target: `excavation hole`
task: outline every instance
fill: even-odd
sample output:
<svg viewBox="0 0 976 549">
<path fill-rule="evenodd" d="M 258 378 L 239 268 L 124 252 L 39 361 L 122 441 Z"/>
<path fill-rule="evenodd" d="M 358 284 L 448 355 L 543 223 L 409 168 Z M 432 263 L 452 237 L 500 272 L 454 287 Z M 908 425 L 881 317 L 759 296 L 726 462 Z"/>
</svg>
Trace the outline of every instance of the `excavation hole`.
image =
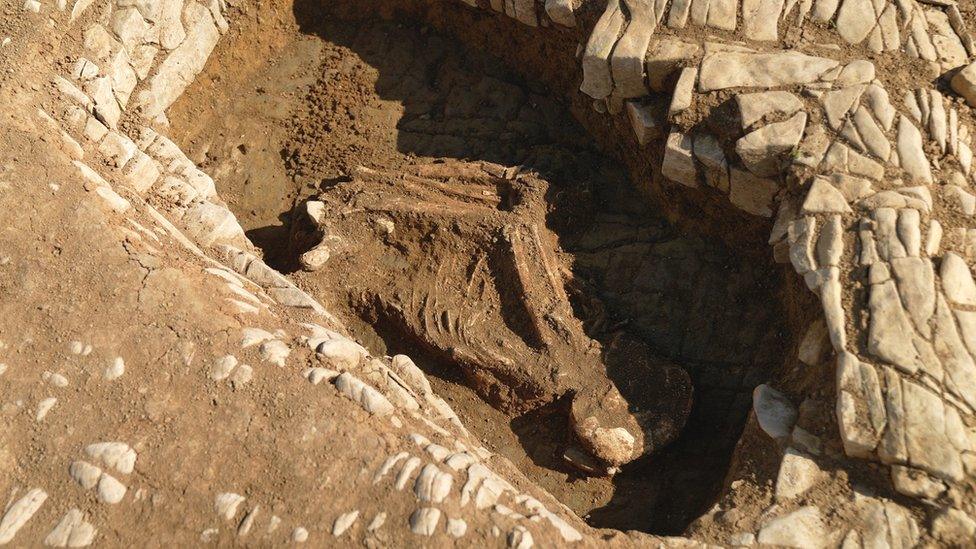
<svg viewBox="0 0 976 549">
<path fill-rule="evenodd" d="M 752 387 L 772 377 L 782 361 L 784 333 L 770 266 L 754 257 L 741 257 L 713 240 L 680 231 L 656 214 L 651 204 L 637 192 L 624 169 L 600 150 L 550 89 L 492 57 L 408 19 L 348 21 L 326 17 L 319 3 L 278 1 L 231 11 L 235 23 L 198 80 L 171 111 L 172 133 L 188 153 L 216 179 L 218 189 L 269 263 L 287 273 L 351 326 L 374 353 L 407 353 L 431 374 L 436 389 L 487 444 L 594 526 L 677 535 L 715 501 L 750 406 Z M 588 369 L 572 369 L 588 355 L 546 350 L 546 341 L 565 336 L 551 326 L 576 325 L 604 359 L 620 348 L 628 349 L 627 366 L 612 381 L 640 392 L 659 364 L 675 364 L 687 372 L 695 389 L 690 413 L 678 439 L 653 454 L 626 465 L 615 477 L 589 476 L 568 465 L 561 455 L 572 441 L 567 392 L 548 398 L 545 389 L 566 387 L 566 380 L 541 379 L 564 370 L 585 383 Z M 471 371 L 479 353 L 464 353 L 465 344 L 493 338 L 515 342 L 524 359 L 524 371 Z M 321 241 L 302 212 L 308 200 L 322 200 L 333 217 L 325 236 L 337 237 L 328 259 L 317 272 L 301 271 L 298 257 Z M 426 314 L 418 304 L 431 296 L 447 304 L 430 318 L 444 332 L 435 337 L 407 317 Z M 546 305 L 562 286 L 570 312 Z M 477 309 L 478 298 L 498 307 Z"/>
</svg>

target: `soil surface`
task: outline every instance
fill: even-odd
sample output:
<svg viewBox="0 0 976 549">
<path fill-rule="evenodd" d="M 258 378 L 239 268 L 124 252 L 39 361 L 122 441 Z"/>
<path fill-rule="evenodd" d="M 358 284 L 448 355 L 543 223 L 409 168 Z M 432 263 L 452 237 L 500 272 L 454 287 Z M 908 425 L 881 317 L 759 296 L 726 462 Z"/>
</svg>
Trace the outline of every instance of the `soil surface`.
<svg viewBox="0 0 976 549">
<path fill-rule="evenodd" d="M 680 232 L 656 213 L 634 189 L 626 170 L 599 149 L 547 87 L 511 71 L 503 61 L 470 50 L 424 27 L 377 21 L 340 22 L 283 0 L 231 11 L 234 23 L 201 76 L 170 113 L 175 139 L 217 181 L 218 189 L 269 262 L 285 271 L 352 327 L 375 354 L 407 352 L 434 377 L 435 387 L 491 449 L 511 459 L 523 472 L 595 526 L 677 534 L 714 502 L 750 406 L 752 387 L 772 377 L 785 349 L 775 297 L 777 276 L 753 260 L 739 257 L 713 240 Z M 664 365 L 685 371 L 694 385 L 694 399 L 672 393 L 668 402 L 693 404 L 676 441 L 629 465 L 614 477 L 587 476 L 562 459 L 572 433 L 567 388 L 576 389 L 587 376 L 546 384 L 547 365 L 572 361 L 572 355 L 551 353 L 513 367 L 527 393 L 504 396 L 499 390 L 519 386 L 510 375 L 491 385 L 478 381 L 476 361 L 447 352 L 452 345 L 431 343 L 417 323 L 387 321 L 405 289 L 429 287 L 450 296 L 462 295 L 471 278 L 462 276 L 478 254 L 494 249 L 499 228 L 516 221 L 541 226 L 554 267 L 573 307 L 568 319 L 599 350 L 627 344 L 627 364 L 646 364 L 626 377 L 636 393 Z M 537 187 L 523 216 L 513 216 L 512 193 L 499 186 L 471 187 L 471 178 L 436 178 L 436 192 L 417 196 L 368 173 L 399 174 L 440 166 L 463 170 L 486 163 L 503 174 L 527 173 Z M 365 196 L 398 206 L 362 215 L 335 216 L 330 230 L 343 238 L 320 271 L 301 272 L 298 257 L 327 236 L 304 225 L 306 201 L 321 198 L 335 207 Z M 474 330 L 482 335 L 505 332 L 524 344 L 530 331 L 503 310 L 503 297 L 531 303 L 517 277 L 488 277 L 496 310 Z M 438 276 L 440 263 L 454 261 L 459 265 L 450 276 Z"/>
</svg>

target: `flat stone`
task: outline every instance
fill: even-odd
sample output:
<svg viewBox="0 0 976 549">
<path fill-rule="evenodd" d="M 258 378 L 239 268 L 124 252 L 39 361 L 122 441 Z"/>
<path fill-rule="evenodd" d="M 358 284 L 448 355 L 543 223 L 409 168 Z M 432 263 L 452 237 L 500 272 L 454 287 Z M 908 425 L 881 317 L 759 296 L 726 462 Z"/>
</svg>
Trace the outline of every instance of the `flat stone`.
<svg viewBox="0 0 976 549">
<path fill-rule="evenodd" d="M 845 314 L 842 302 L 842 290 L 839 277 L 839 267 L 827 267 L 829 273 L 820 288 L 821 304 L 823 308 L 831 343 L 835 351 L 840 352 L 846 348 Z"/>
<path fill-rule="evenodd" d="M 729 168 L 727 160 L 719 142 L 714 136 L 707 134 L 694 136 L 694 156 L 703 167 L 706 181 L 709 185 L 723 192 L 729 192 L 730 187 Z"/>
<path fill-rule="evenodd" d="M 936 320 L 933 345 L 936 353 L 940 356 L 946 378 L 946 387 L 954 394 L 972 407 L 976 407 L 976 363 L 961 339 L 950 309 L 943 296 L 938 296 L 935 316 Z"/>
<path fill-rule="evenodd" d="M 806 506 L 786 515 L 769 521 L 761 528 L 757 539 L 760 544 L 790 547 L 801 549 L 818 549 L 825 546 L 828 532 L 819 509 L 814 506 Z"/>
<path fill-rule="evenodd" d="M 652 91 L 665 92 L 670 84 L 672 75 L 681 70 L 692 60 L 697 56 L 702 48 L 697 44 L 670 38 L 663 37 L 651 42 L 646 55 L 645 67 L 648 85 Z"/>
<path fill-rule="evenodd" d="M 966 100 L 971 107 L 976 107 L 976 63 L 973 63 L 957 73 L 951 80 L 951 86 L 953 90 Z"/>
<path fill-rule="evenodd" d="M 219 516 L 225 520 L 232 520 L 236 514 L 239 507 L 245 500 L 244 496 L 234 493 L 228 492 L 219 494 L 215 497 L 214 510 Z"/>
<path fill-rule="evenodd" d="M 93 525 L 86 521 L 83 512 L 78 509 L 74 508 L 68 511 L 62 519 L 44 539 L 44 545 L 55 547 L 84 547 L 90 545 L 94 540 L 96 530 Z"/>
<path fill-rule="evenodd" d="M 340 537 L 355 523 L 358 518 L 360 513 L 357 509 L 340 515 L 334 520 L 331 533 L 335 537 Z"/>
<path fill-rule="evenodd" d="M 923 336 L 928 337 L 932 334 L 928 323 L 935 311 L 935 303 L 934 268 L 930 259 L 915 257 L 891 259 L 891 266 L 897 285 L 898 292 L 915 327 Z"/>
<path fill-rule="evenodd" d="M 573 3 L 569 0 L 546 0 L 545 5 L 545 10 L 550 19 L 557 24 L 567 27 L 576 27 L 576 21 L 573 8 Z"/>
<path fill-rule="evenodd" d="M 773 41 L 778 40 L 778 22 L 784 6 L 784 0 L 743 0 L 742 7 L 743 29 L 747 39 L 759 41 Z"/>
<path fill-rule="evenodd" d="M 933 181 L 930 165 L 923 149 L 922 136 L 918 129 L 906 116 L 902 115 L 899 122 L 897 142 L 897 150 L 901 167 L 915 180 L 928 184 Z"/>
<path fill-rule="evenodd" d="M 919 357 L 910 337 L 914 330 L 902 305 L 894 281 L 888 281 L 870 286 L 869 308 L 870 312 L 870 324 L 868 332 L 868 351 L 873 355 L 897 367 L 902 371 L 908 373 L 917 372 L 919 365 Z"/>
<path fill-rule="evenodd" d="M 825 111 L 828 123 L 830 127 L 836 130 L 840 128 L 846 118 L 847 113 L 852 110 L 865 90 L 865 86 L 861 85 L 856 85 L 826 92 L 820 99 Z"/>
<path fill-rule="evenodd" d="M 736 151 L 748 169 L 758 176 L 764 177 L 776 176 L 780 171 L 780 163 L 783 158 L 793 152 L 801 141 L 806 124 L 807 116 L 806 112 L 799 112 L 787 121 L 769 124 L 754 131 L 739 139 L 736 144 Z"/>
<path fill-rule="evenodd" d="M 795 94 L 784 91 L 771 91 L 756 93 L 740 94 L 735 97 L 739 109 L 742 128 L 748 128 L 768 115 L 791 115 L 803 108 L 803 103 Z"/>
<path fill-rule="evenodd" d="M 911 464 L 938 476 L 951 480 L 958 481 L 963 478 L 963 471 L 959 453 L 949 443 L 945 435 L 945 417 L 942 399 L 927 389 L 907 380 L 902 380 L 903 399 L 906 423 L 905 441 Z"/>
<path fill-rule="evenodd" d="M 864 40 L 877 23 L 878 18 L 871 0 L 843 0 L 836 21 L 837 31 L 844 40 L 851 44 L 858 44 Z"/>
<path fill-rule="evenodd" d="M 342 370 L 348 370 L 356 368 L 364 361 L 367 354 L 365 350 L 357 344 L 349 340 L 343 339 L 335 339 L 323 342 L 317 346 L 316 351 L 326 361 L 335 368 Z"/>
<path fill-rule="evenodd" d="M 674 132 L 669 135 L 667 140 L 662 168 L 662 174 L 669 179 L 684 186 L 698 187 L 697 174 L 693 157 L 693 145 L 691 136 L 684 133 Z"/>
<path fill-rule="evenodd" d="M 893 485 L 898 492 L 909 496 L 934 500 L 947 489 L 944 483 L 931 477 L 926 473 L 922 471 L 900 465 L 891 465 L 891 474 Z"/>
<path fill-rule="evenodd" d="M 39 510 L 46 500 L 48 495 L 45 491 L 38 488 L 33 488 L 15 502 L 9 505 L 0 521 L 0 545 L 8 543 L 12 541 L 18 532 L 34 515 Z"/>
<path fill-rule="evenodd" d="M 835 60 L 805 55 L 794 51 L 784 51 L 773 53 L 752 53 L 721 51 L 706 55 L 702 63 L 699 81 L 699 89 L 704 92 L 737 87 L 753 87 L 768 88 L 811 83 L 817 81 L 821 74 L 839 65 Z"/>
<path fill-rule="evenodd" d="M 161 42 L 164 48 L 170 49 L 175 48 L 159 66 L 147 89 L 141 92 L 139 103 L 144 116 L 151 119 L 160 115 L 181 95 L 203 68 L 220 36 L 219 32 L 209 11 L 202 5 L 192 2 L 187 4 L 187 20 L 192 22 L 185 40 L 177 39 L 183 32 L 178 5 L 174 18 L 169 17 L 161 28 Z M 176 3 L 167 1 L 166 6 Z"/>
<path fill-rule="evenodd" d="M 810 215 L 791 222 L 788 227 L 788 241 L 790 245 L 790 260 L 797 273 L 801 275 L 817 269 L 817 264 L 814 255 L 814 248 L 816 225 L 816 219 Z"/>
<path fill-rule="evenodd" d="M 426 507 L 415 510 L 409 517 L 409 525 L 411 532 L 418 535 L 431 536 L 436 532 L 438 523 L 442 514 L 440 509 Z"/>
<path fill-rule="evenodd" d="M 694 88 L 696 81 L 698 72 L 697 68 L 689 67 L 682 70 L 674 91 L 669 109 L 669 116 L 673 116 L 691 107 Z"/>
<path fill-rule="evenodd" d="M 826 351 L 827 334 L 826 323 L 822 320 L 816 320 L 809 325 L 800 343 L 798 351 L 798 357 L 800 361 L 809 366 L 817 366 L 822 360 Z"/>
<path fill-rule="evenodd" d="M 946 508 L 932 521 L 932 533 L 935 538 L 948 546 L 956 546 L 961 547 L 972 543 L 973 539 L 976 539 L 976 521 L 964 512 L 958 509 Z"/>
<path fill-rule="evenodd" d="M 817 483 L 821 475 L 821 470 L 810 457 L 789 447 L 785 453 L 780 465 L 775 487 L 775 496 L 777 500 L 782 501 L 792 500 L 805 493 Z"/>
<path fill-rule="evenodd" d="M 940 270 L 940 274 L 943 290 L 950 303 L 968 306 L 976 306 L 976 283 L 966 262 L 958 255 L 952 252 L 947 252 L 943 257 Z"/>
<path fill-rule="evenodd" d="M 595 99 L 603 99 L 609 96 L 613 90 L 613 84 L 609 60 L 614 46 L 626 21 L 618 0 L 610 0 L 601 16 L 594 27 L 586 44 L 581 62 L 583 74 L 583 78 L 580 89 L 585 94 Z"/>
<path fill-rule="evenodd" d="M 888 92 L 881 86 L 873 83 L 866 87 L 863 97 L 867 105 L 881 124 L 885 131 L 889 131 L 892 127 L 897 113 L 894 107 L 891 103 Z"/>
<path fill-rule="evenodd" d="M 838 367 L 836 373 L 836 379 L 838 394 L 835 411 L 845 452 L 848 456 L 865 458 L 870 457 L 878 444 L 886 424 L 886 413 L 877 371 L 869 364 L 861 363 L 852 353 L 844 352 L 838 356 Z"/>
<path fill-rule="evenodd" d="M 132 473 L 137 457 L 136 452 L 127 444 L 120 442 L 101 442 L 87 445 L 84 452 L 94 461 L 101 463 L 107 467 L 112 468 L 121 473 L 126 474 Z"/>
<path fill-rule="evenodd" d="M 753 392 L 753 409 L 760 427 L 771 437 L 778 440 L 783 440 L 789 437 L 797 418 L 797 410 L 786 396 L 765 384 L 756 387 Z"/>
<path fill-rule="evenodd" d="M 97 494 L 99 501 L 108 504 L 116 504 L 122 501 L 128 489 L 122 483 L 112 476 L 104 472 L 98 481 L 97 490 Z"/>
<path fill-rule="evenodd" d="M 827 179 L 821 177 L 816 177 L 813 182 L 802 205 L 801 212 L 805 214 L 834 213 L 852 213 L 851 209 L 842 193 Z"/>
<path fill-rule="evenodd" d="M 861 105 L 855 112 L 853 119 L 853 123 L 856 128 L 859 135 L 863 141 L 868 152 L 885 161 L 888 161 L 891 155 L 891 144 L 887 137 L 869 112 L 867 107 Z"/>
<path fill-rule="evenodd" d="M 626 111 L 636 138 L 638 143 L 642 146 L 663 135 L 663 131 L 664 125 L 663 121 L 655 117 L 652 106 L 635 101 L 626 101 Z"/>
<path fill-rule="evenodd" d="M 610 64 L 615 96 L 621 98 L 632 98 L 645 96 L 648 92 L 644 82 L 644 70 L 645 56 L 653 33 L 657 24 L 652 2 L 632 0 L 626 3 L 629 13 L 629 20 L 623 33 L 617 40 L 613 48 Z M 527 0 L 530 5 L 535 0 Z"/>
</svg>

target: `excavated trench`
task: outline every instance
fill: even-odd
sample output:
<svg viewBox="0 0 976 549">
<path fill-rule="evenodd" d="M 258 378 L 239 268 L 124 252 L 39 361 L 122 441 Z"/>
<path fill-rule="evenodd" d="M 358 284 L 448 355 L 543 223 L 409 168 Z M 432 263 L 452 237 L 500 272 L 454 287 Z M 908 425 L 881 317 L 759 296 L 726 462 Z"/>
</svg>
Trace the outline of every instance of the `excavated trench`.
<svg viewBox="0 0 976 549">
<path fill-rule="evenodd" d="M 375 354 L 410 354 L 476 435 L 594 526 L 666 534 L 680 533 L 715 501 L 749 410 L 752 388 L 775 375 L 791 342 L 782 307 L 780 276 L 764 256 L 735 246 L 741 236 L 759 229 L 717 217 L 708 204 L 683 205 L 645 182 L 658 179 L 651 160 L 620 144 L 622 132 L 563 98 L 574 75 L 571 60 L 546 55 L 546 34 L 536 34 L 536 52 L 517 60 L 489 55 L 506 36 L 485 36 L 493 25 L 515 26 L 511 21 L 481 21 L 468 41 L 461 29 L 473 18 L 501 18 L 449 5 L 433 16 L 442 28 L 427 26 L 429 14 L 406 2 L 378 14 L 342 13 L 350 6 L 283 0 L 252 5 L 232 2 L 233 29 L 218 47 L 205 72 L 170 112 L 174 135 L 190 156 L 215 178 L 218 189 L 269 263 L 287 273 L 340 317 Z M 475 257 L 487 257 L 486 295 L 498 302 L 496 317 L 486 316 L 468 328 L 478 333 L 526 335 L 525 303 L 537 298 L 498 255 L 499 234 L 514 224 L 536 222 L 553 242 L 551 264 L 564 282 L 573 316 L 606 356 L 622 348 L 618 362 L 677 365 L 688 373 L 694 388 L 690 414 L 676 440 L 611 477 L 585 474 L 562 457 L 571 440 L 567 397 L 534 400 L 512 387 L 518 380 L 497 375 L 488 382 L 466 358 L 403 317 L 411 292 L 446 300 L 474 284 Z M 316 271 L 304 271 L 298 259 L 324 237 L 308 220 L 308 201 L 322 201 L 331 219 L 326 235 L 337 243 Z M 648 392 L 646 370 L 609 367 L 613 380 L 627 396 Z M 522 48 L 533 39 L 517 28 L 509 43 Z M 637 168 L 616 159 L 643 158 Z"/>
</svg>

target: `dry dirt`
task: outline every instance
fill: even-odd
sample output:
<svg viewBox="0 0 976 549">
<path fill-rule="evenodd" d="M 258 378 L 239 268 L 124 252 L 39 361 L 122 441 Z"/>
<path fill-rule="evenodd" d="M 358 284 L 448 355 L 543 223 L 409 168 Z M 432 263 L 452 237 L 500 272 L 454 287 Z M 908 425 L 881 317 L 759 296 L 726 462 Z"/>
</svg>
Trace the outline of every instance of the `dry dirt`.
<svg viewBox="0 0 976 549">
<path fill-rule="evenodd" d="M 774 376 L 785 350 L 787 327 L 778 325 L 777 274 L 761 261 L 741 256 L 713 240 L 679 230 L 655 212 L 654 203 L 634 190 L 631 172 L 614 161 L 579 124 L 551 87 L 512 71 L 504 60 L 493 58 L 425 26 L 374 20 L 341 20 L 327 16 L 316 3 L 280 1 L 232 8 L 233 25 L 199 78 L 170 113 L 175 139 L 216 181 L 220 192 L 264 256 L 346 321 L 375 353 L 409 352 L 433 377 L 437 389 L 490 448 L 512 460 L 523 472 L 595 526 L 677 534 L 714 502 L 750 406 L 752 387 Z M 545 376 L 526 367 L 523 381 L 535 383 L 532 395 L 501 396 L 479 379 L 475 365 L 424 339 L 416 323 L 383 321 L 384 313 L 411 288 L 434 287 L 449 295 L 463 294 L 464 272 L 477 254 L 493 249 L 492 234 L 513 215 L 496 205 L 465 217 L 456 198 L 465 192 L 464 178 L 445 181 L 442 189 L 419 197 L 383 182 L 354 176 L 360 167 L 394 174 L 433 164 L 454 166 L 454 161 L 487 162 L 529 173 L 540 187 L 525 212 L 543 227 L 573 295 L 574 319 L 599 348 L 613 348 L 621 341 L 632 342 L 626 363 L 674 364 L 687 372 L 694 385 L 693 408 L 678 440 L 611 477 L 583 475 L 562 460 L 570 429 L 564 390 L 579 378 L 546 385 Z M 306 200 L 318 197 L 336 206 L 364 196 L 399 203 L 378 215 L 375 206 L 368 217 L 337 216 L 331 228 L 346 239 L 320 271 L 299 271 L 298 256 L 316 242 L 299 211 Z M 504 330 L 525 340 L 525 326 L 504 327 L 506 315 L 498 314 L 476 327 L 480 334 Z M 491 278 L 493 300 L 520 292 L 508 277 Z M 453 261 L 460 265 L 457 275 L 438 277 L 438 264 Z M 391 221 L 395 238 L 383 235 L 376 217 Z M 626 376 L 634 387 L 654 369 Z M 437 204 L 436 216 L 416 209 Z M 549 355 L 542 364 L 567 357 Z M 506 193 L 489 193 L 502 203 Z"/>
</svg>

